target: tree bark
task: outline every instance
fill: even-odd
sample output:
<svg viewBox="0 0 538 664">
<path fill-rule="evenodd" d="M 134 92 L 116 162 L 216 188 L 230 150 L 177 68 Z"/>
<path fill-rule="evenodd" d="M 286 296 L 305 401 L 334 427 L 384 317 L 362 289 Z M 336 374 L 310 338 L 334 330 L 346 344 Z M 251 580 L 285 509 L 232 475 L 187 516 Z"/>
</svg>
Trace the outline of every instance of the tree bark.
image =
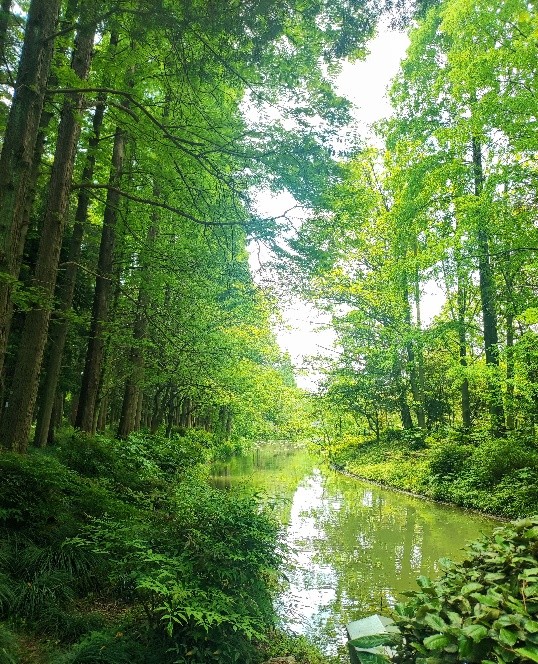
<svg viewBox="0 0 538 664">
<path fill-rule="evenodd" d="M 117 434 L 119 438 L 125 438 L 137 428 L 137 416 L 141 394 L 141 387 L 144 375 L 144 352 L 141 344 L 147 333 L 147 310 L 149 303 L 147 272 L 149 266 L 146 258 L 140 270 L 141 275 L 135 319 L 133 326 L 133 344 L 130 350 L 129 357 L 131 372 L 126 382 L 125 387 L 120 420 Z M 157 213 L 154 212 L 151 225 L 147 233 L 146 245 L 150 250 L 153 245 L 157 234 Z M 159 195 L 154 190 L 154 195 Z"/>
<path fill-rule="evenodd" d="M 99 255 L 98 270 L 94 295 L 88 345 L 75 426 L 81 430 L 90 433 L 94 432 L 95 413 L 105 348 L 105 329 L 110 303 L 118 210 L 120 202 L 120 194 L 117 187 L 121 180 L 127 135 L 123 129 L 116 127 L 109 182 L 112 188 L 108 190 L 105 208 Z"/>
<path fill-rule="evenodd" d="M 12 0 L 1 0 L 0 7 L 0 83 L 6 83 L 9 79 L 8 72 L 9 70 L 6 45 L 7 47 L 7 37 L 11 13 Z"/>
<path fill-rule="evenodd" d="M 511 312 L 506 315 L 506 426 L 509 431 L 515 430 L 515 417 L 514 413 L 515 409 L 514 396 L 515 364 L 514 357 L 514 317 Z"/>
<path fill-rule="evenodd" d="M 22 51 L 18 69 L 15 91 L 8 118 L 0 161 L 0 273 L 3 277 L 0 281 L 0 374 L 3 367 L 7 345 L 7 338 L 12 314 L 11 297 L 13 286 L 19 275 L 23 248 L 27 230 L 25 211 L 28 190 L 34 158 L 34 153 L 54 46 L 54 39 L 50 38 L 56 28 L 61 0 L 31 0 Z"/>
<path fill-rule="evenodd" d="M 15 451 L 24 452 L 27 447 L 37 393 L 39 375 L 46 341 L 62 241 L 66 218 L 77 144 L 80 132 L 80 122 L 78 117 L 82 109 L 83 94 L 77 93 L 65 100 L 62 110 L 42 230 L 33 282 L 34 286 L 39 290 L 42 302 L 26 314 L 14 375 L 12 392 L 4 414 L 3 430 L 5 443 Z M 83 25 L 77 35 L 72 61 L 72 69 L 82 81 L 89 73 L 96 25 Z"/>
<path fill-rule="evenodd" d="M 416 414 L 418 427 L 422 429 L 426 428 L 425 416 L 423 404 L 423 396 L 420 387 L 419 361 L 417 357 L 415 348 L 416 344 L 412 340 L 408 340 L 406 344 L 406 348 L 408 360 L 411 391 L 413 398 L 415 414 Z M 413 329 L 409 299 L 409 293 L 406 279 L 404 276 L 403 298 L 403 302 L 405 310 L 405 319 L 407 328 L 409 331 Z"/>
<path fill-rule="evenodd" d="M 59 308 L 58 316 L 52 321 L 45 377 L 41 390 L 34 443 L 37 447 L 44 447 L 50 439 L 51 416 L 54 403 L 54 399 L 61 371 L 61 366 L 69 324 L 67 314 L 71 309 L 73 301 L 84 230 L 87 219 L 89 203 L 89 197 L 87 189 L 81 188 L 78 194 L 77 206 L 72 234 L 64 276 L 58 290 Z M 88 151 L 86 163 L 82 175 L 82 183 L 91 182 L 95 168 L 96 156 L 105 109 L 105 100 L 104 96 L 99 99 L 94 113 L 92 131 L 88 144 Z"/>
<path fill-rule="evenodd" d="M 458 264 L 457 303 L 458 327 L 459 361 L 464 373 L 468 365 L 467 358 L 467 340 L 465 314 L 466 314 L 465 292 L 459 272 L 460 268 Z M 465 373 L 460 387 L 462 423 L 465 430 L 470 430 L 472 422 L 471 416 L 469 381 Z"/>
<path fill-rule="evenodd" d="M 492 430 L 495 435 L 502 435 L 505 429 L 504 409 L 499 378 L 498 330 L 497 323 L 495 287 L 490 259 L 489 240 L 485 219 L 479 218 L 477 222 L 477 229 L 476 238 L 478 251 L 479 273 L 479 285 L 482 309 L 484 350 L 487 368 L 491 370 L 491 375 L 488 375 L 489 409 L 491 418 Z M 482 160 L 482 151 L 480 141 L 473 136 L 472 144 L 474 183 L 474 193 L 477 198 L 482 195 L 484 179 Z"/>
</svg>

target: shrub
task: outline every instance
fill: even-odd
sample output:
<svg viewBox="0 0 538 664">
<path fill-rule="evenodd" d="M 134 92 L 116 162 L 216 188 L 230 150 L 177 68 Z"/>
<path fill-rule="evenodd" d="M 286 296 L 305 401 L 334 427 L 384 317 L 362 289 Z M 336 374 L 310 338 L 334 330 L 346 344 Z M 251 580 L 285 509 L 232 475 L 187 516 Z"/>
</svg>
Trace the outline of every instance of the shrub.
<svg viewBox="0 0 538 664">
<path fill-rule="evenodd" d="M 493 438 L 482 443 L 475 450 L 469 462 L 469 472 L 476 486 L 487 488 L 496 484 L 513 471 L 529 467 L 537 468 L 537 460 L 536 453 L 518 439 L 508 438 Z"/>
<path fill-rule="evenodd" d="M 538 661 L 538 622 L 535 617 L 538 610 L 538 517 L 522 520 L 495 530 L 491 536 L 484 537 L 470 545 L 467 550 L 468 558 L 461 563 L 443 562 L 444 572 L 437 582 L 422 576 L 418 581 L 421 590 L 409 594 L 411 600 L 396 607 L 398 625 L 403 637 L 396 660 L 402 663 L 496 662 L 500 663 Z"/>
<path fill-rule="evenodd" d="M 67 574 L 59 572 L 45 572 L 35 576 L 30 580 L 19 584 L 16 594 L 16 599 L 12 606 L 12 610 L 18 617 L 33 620 L 59 608 L 69 606 L 74 598 L 74 592 L 71 583 L 72 579 Z"/>
<path fill-rule="evenodd" d="M 144 662 L 144 649 L 142 645 L 120 631 L 116 630 L 103 630 L 92 632 L 84 638 L 66 654 L 57 657 L 52 664 L 138 664 Z"/>
<path fill-rule="evenodd" d="M 440 478 L 445 478 L 460 474 L 464 468 L 473 451 L 472 447 L 468 445 L 463 445 L 453 442 L 446 442 L 432 448 L 429 457 L 429 470 L 431 474 Z"/>
<path fill-rule="evenodd" d="M 31 526 L 34 531 L 46 524 L 56 523 L 59 514 L 65 512 L 66 497 L 77 489 L 77 476 L 54 458 L 39 454 L 20 455 L 12 453 L 1 453 L 0 458 L 0 473 L 2 480 L 0 487 L 0 517 L 6 525 L 13 527 Z"/>
<path fill-rule="evenodd" d="M 262 635 L 274 620 L 270 588 L 271 575 L 275 577 L 279 559 L 275 551 L 278 528 L 260 509 L 253 499 L 223 493 L 194 481 L 186 480 L 179 485 L 166 517 L 155 515 L 152 520 L 118 522 L 111 519 L 97 519 L 77 542 L 116 561 L 109 580 L 123 597 L 129 596 L 143 606 L 148 619 L 148 629 L 166 638 L 179 659 L 192 662 L 233 662 L 233 652 L 252 649 L 251 639 Z"/>
</svg>

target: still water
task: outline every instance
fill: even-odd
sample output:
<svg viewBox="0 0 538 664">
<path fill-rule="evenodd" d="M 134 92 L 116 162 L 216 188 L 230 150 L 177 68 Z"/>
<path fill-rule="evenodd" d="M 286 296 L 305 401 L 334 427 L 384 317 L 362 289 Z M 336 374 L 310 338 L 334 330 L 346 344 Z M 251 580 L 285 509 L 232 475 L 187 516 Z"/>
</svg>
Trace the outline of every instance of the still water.
<svg viewBox="0 0 538 664">
<path fill-rule="evenodd" d="M 435 576 L 439 572 L 438 560 L 444 557 L 462 559 L 462 548 L 466 542 L 492 530 L 498 522 L 455 508 L 437 504 L 385 489 L 335 473 L 303 450 L 283 450 L 267 447 L 214 468 L 214 483 L 223 488 L 245 484 L 254 488 L 277 513 L 284 525 L 284 540 L 290 551 L 285 571 L 288 582 L 277 600 L 282 623 L 292 631 L 306 635 L 321 646 L 328 655 L 341 652 L 345 637 L 344 624 L 372 613 L 390 614 L 390 608 L 403 599 L 401 593 L 416 588 L 416 578 L 421 575 Z"/>
</svg>

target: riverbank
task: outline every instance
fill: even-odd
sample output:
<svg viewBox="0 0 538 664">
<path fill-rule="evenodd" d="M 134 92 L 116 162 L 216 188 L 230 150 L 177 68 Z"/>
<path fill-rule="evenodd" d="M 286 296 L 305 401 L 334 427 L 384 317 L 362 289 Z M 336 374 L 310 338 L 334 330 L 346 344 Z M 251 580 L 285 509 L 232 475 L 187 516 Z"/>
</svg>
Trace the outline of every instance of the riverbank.
<svg viewBox="0 0 538 664">
<path fill-rule="evenodd" d="M 496 514 L 492 514 L 476 508 L 465 507 L 445 500 L 434 499 L 430 496 L 398 488 L 382 482 L 373 480 L 363 476 L 350 472 L 334 463 L 329 463 L 329 467 L 336 472 L 350 478 L 370 484 L 383 489 L 388 489 L 397 493 L 421 500 L 432 501 L 437 504 L 449 507 L 457 507 L 472 514 L 482 515 L 495 520 L 502 524 L 510 521 L 508 517 L 501 516 Z"/>
<path fill-rule="evenodd" d="M 222 455 L 204 431 L 193 431 L 172 438 L 135 434 L 124 440 L 66 432 L 53 447 L 22 455 L 0 452 L 0 664 L 81 664 L 88 661 L 103 664 L 231 663 L 238 661 L 255 664 L 282 654 L 294 655 L 298 664 L 322 664 L 323 658 L 307 641 L 274 629 L 277 619 L 273 604 L 282 562 L 279 546 L 280 523 L 252 492 L 224 492 L 210 486 L 208 479 L 210 460 Z"/>
<path fill-rule="evenodd" d="M 362 441 L 350 439 L 332 448 L 329 457 L 330 464 L 338 470 L 351 476 L 441 503 L 446 503 L 505 519 L 518 518 L 534 514 L 538 507 L 538 455 L 533 445 L 515 438 L 468 440 L 422 438 L 418 435 L 406 436 L 404 432 L 392 432 L 379 441 Z"/>
</svg>

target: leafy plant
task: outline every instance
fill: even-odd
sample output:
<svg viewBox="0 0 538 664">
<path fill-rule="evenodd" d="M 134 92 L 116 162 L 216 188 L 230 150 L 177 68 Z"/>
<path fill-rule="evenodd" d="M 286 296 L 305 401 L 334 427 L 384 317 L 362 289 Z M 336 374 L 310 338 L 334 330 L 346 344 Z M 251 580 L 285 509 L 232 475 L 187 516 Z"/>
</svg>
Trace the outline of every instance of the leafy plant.
<svg viewBox="0 0 538 664">
<path fill-rule="evenodd" d="M 397 622 L 403 638 L 398 650 L 397 662 L 419 664 L 461 662 L 506 663 L 528 661 L 538 662 L 538 622 L 535 617 L 538 610 L 538 517 L 517 521 L 510 525 L 496 529 L 490 537 L 484 537 L 468 546 L 468 557 L 463 563 L 443 562 L 444 572 L 437 582 L 422 576 L 418 581 L 421 590 L 409 594 L 409 602 L 396 606 Z"/>
<path fill-rule="evenodd" d="M 137 664 L 144 661 L 144 651 L 143 646 L 127 636 L 122 631 L 114 630 L 93 631 L 86 636 L 71 650 L 66 654 L 58 657 L 53 664 Z"/>
</svg>

